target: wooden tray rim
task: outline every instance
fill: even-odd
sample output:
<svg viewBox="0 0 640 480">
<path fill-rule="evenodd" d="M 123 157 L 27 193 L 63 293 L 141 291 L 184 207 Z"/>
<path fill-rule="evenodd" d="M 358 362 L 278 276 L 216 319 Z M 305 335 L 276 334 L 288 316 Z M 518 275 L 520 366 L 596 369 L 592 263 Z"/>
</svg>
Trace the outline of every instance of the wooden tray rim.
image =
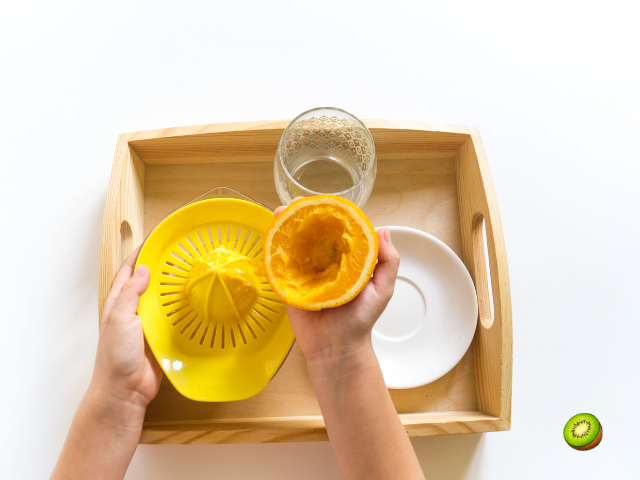
<svg viewBox="0 0 640 480">
<path fill-rule="evenodd" d="M 484 213 L 485 218 L 490 219 L 491 237 L 488 244 L 501 254 L 491 258 L 491 268 L 493 273 L 495 264 L 500 275 L 499 284 L 506 284 L 508 305 L 497 306 L 503 308 L 501 333 L 502 347 L 502 359 L 501 404 L 496 414 L 486 413 L 482 410 L 463 412 L 399 414 L 409 434 L 422 435 L 506 430 L 510 429 L 511 403 L 511 361 L 512 357 L 511 342 L 511 311 L 506 254 L 498 209 L 487 159 L 478 130 L 474 127 L 417 121 L 363 120 L 370 130 L 417 131 L 460 135 L 462 145 L 472 148 L 477 156 L 477 161 L 482 179 L 487 209 Z M 114 242 L 113 233 L 107 231 L 123 213 L 119 201 L 124 162 L 128 157 L 137 157 L 137 161 L 143 163 L 134 150 L 137 144 L 164 138 L 207 135 L 222 133 L 245 132 L 268 130 L 283 130 L 291 120 L 236 122 L 179 127 L 126 133 L 119 135 L 105 207 L 101 253 L 100 312 L 111 283 L 108 273 L 110 268 L 104 251 Z M 281 429 L 293 431 L 300 431 L 309 429 L 326 434 L 321 416 L 305 417 L 265 417 L 259 418 L 211 420 L 200 422 L 146 422 L 143 429 L 150 433 L 168 430 L 199 431 L 215 425 L 218 430 L 238 427 L 242 430 L 251 429 Z M 143 434 L 141 443 L 155 443 L 152 438 Z M 474 364 L 478 360 L 474 353 Z M 449 425 L 446 429 L 440 425 Z"/>
</svg>

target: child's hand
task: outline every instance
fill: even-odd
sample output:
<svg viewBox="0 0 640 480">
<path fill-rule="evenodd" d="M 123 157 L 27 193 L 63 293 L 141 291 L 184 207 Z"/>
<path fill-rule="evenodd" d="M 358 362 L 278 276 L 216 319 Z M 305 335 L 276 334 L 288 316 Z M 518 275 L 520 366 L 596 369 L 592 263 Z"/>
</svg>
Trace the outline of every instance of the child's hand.
<svg viewBox="0 0 640 480">
<path fill-rule="evenodd" d="M 391 242 L 389 230 L 384 228 L 378 231 L 379 248 L 378 261 L 370 281 L 355 299 L 342 306 L 316 311 L 307 311 L 287 305 L 288 316 L 294 333 L 307 362 L 333 363 L 336 359 L 348 354 L 371 349 L 371 329 L 384 310 L 392 296 L 400 262 L 399 254 Z M 274 211 L 276 217 L 286 208 L 282 206 Z"/>
<path fill-rule="evenodd" d="M 142 264 L 133 272 L 139 249 L 136 249 L 123 263 L 114 281 L 110 292 L 104 304 L 96 361 L 91 385 L 111 398 L 137 406 L 145 407 L 157 394 L 162 376 L 162 372 L 145 341 L 140 318 L 136 314 L 140 296 L 148 287 L 150 280 L 150 270 Z"/>
<path fill-rule="evenodd" d="M 425 479 L 403 426 L 398 417 L 387 388 L 371 342 L 371 330 L 392 297 L 400 261 L 400 256 L 391 242 L 389 229 L 383 228 L 378 231 L 379 248 L 378 261 L 371 279 L 357 297 L 345 305 L 318 311 L 306 311 L 287 305 L 288 316 L 294 333 L 307 362 L 309 377 L 322 413 L 333 452 L 342 478 L 393 479 Z M 275 212 L 276 217 L 285 208 L 280 206 Z"/>
<path fill-rule="evenodd" d="M 161 370 L 145 342 L 140 318 L 136 314 L 140 295 L 149 287 L 150 273 L 146 266 L 139 266 L 133 275 L 133 269 L 138 253 L 138 249 L 123 262 L 104 305 L 97 354 L 91 383 L 77 410 L 60 457 L 51 476 L 51 480 L 62 480 L 82 478 L 101 479 L 123 479 L 129 464 L 139 442 L 147 405 L 157 394 L 162 376 Z"/>
</svg>

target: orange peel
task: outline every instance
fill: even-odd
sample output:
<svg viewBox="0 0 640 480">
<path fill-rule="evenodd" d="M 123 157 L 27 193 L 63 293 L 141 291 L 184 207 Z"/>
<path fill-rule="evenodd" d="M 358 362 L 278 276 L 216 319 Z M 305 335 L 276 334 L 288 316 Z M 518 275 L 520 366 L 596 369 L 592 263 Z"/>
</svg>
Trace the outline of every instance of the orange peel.
<svg viewBox="0 0 640 480">
<path fill-rule="evenodd" d="M 266 232 L 263 250 L 264 273 L 270 286 L 277 295 L 290 305 L 307 310 L 319 310 L 343 305 L 356 297 L 369 281 L 376 264 L 378 252 L 378 238 L 374 228 L 362 211 L 353 203 L 340 197 L 329 195 L 320 195 L 296 200 L 280 213 Z"/>
</svg>

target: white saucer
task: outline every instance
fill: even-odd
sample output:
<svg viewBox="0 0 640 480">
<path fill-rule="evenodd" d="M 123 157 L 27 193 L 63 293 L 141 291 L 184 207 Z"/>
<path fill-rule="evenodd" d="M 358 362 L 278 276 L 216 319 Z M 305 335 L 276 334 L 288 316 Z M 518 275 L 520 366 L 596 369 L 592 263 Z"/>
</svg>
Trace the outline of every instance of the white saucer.
<svg viewBox="0 0 640 480">
<path fill-rule="evenodd" d="M 429 234 L 408 227 L 390 226 L 392 242 L 400 254 L 401 262 L 393 296 L 387 307 L 373 328 L 372 341 L 387 387 L 395 389 L 416 387 L 432 382 L 449 372 L 461 359 L 469 347 L 475 332 L 478 314 L 476 291 L 470 275 L 460 258 L 445 244 Z"/>
</svg>

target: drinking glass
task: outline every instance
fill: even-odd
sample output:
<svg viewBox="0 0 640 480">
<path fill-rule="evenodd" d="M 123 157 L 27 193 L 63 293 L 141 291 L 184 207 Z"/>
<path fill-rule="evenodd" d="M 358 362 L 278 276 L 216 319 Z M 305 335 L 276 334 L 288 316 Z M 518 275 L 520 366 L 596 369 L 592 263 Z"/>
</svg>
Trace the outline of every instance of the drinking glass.
<svg viewBox="0 0 640 480">
<path fill-rule="evenodd" d="M 374 142 L 368 129 L 360 120 L 343 110 L 335 108 L 316 108 L 300 114 L 286 128 L 281 138 L 275 157 L 274 173 L 276 190 L 283 205 L 289 205 L 294 197 L 327 194 L 335 195 L 348 199 L 361 208 L 370 196 L 375 179 L 377 166 Z"/>
</svg>

